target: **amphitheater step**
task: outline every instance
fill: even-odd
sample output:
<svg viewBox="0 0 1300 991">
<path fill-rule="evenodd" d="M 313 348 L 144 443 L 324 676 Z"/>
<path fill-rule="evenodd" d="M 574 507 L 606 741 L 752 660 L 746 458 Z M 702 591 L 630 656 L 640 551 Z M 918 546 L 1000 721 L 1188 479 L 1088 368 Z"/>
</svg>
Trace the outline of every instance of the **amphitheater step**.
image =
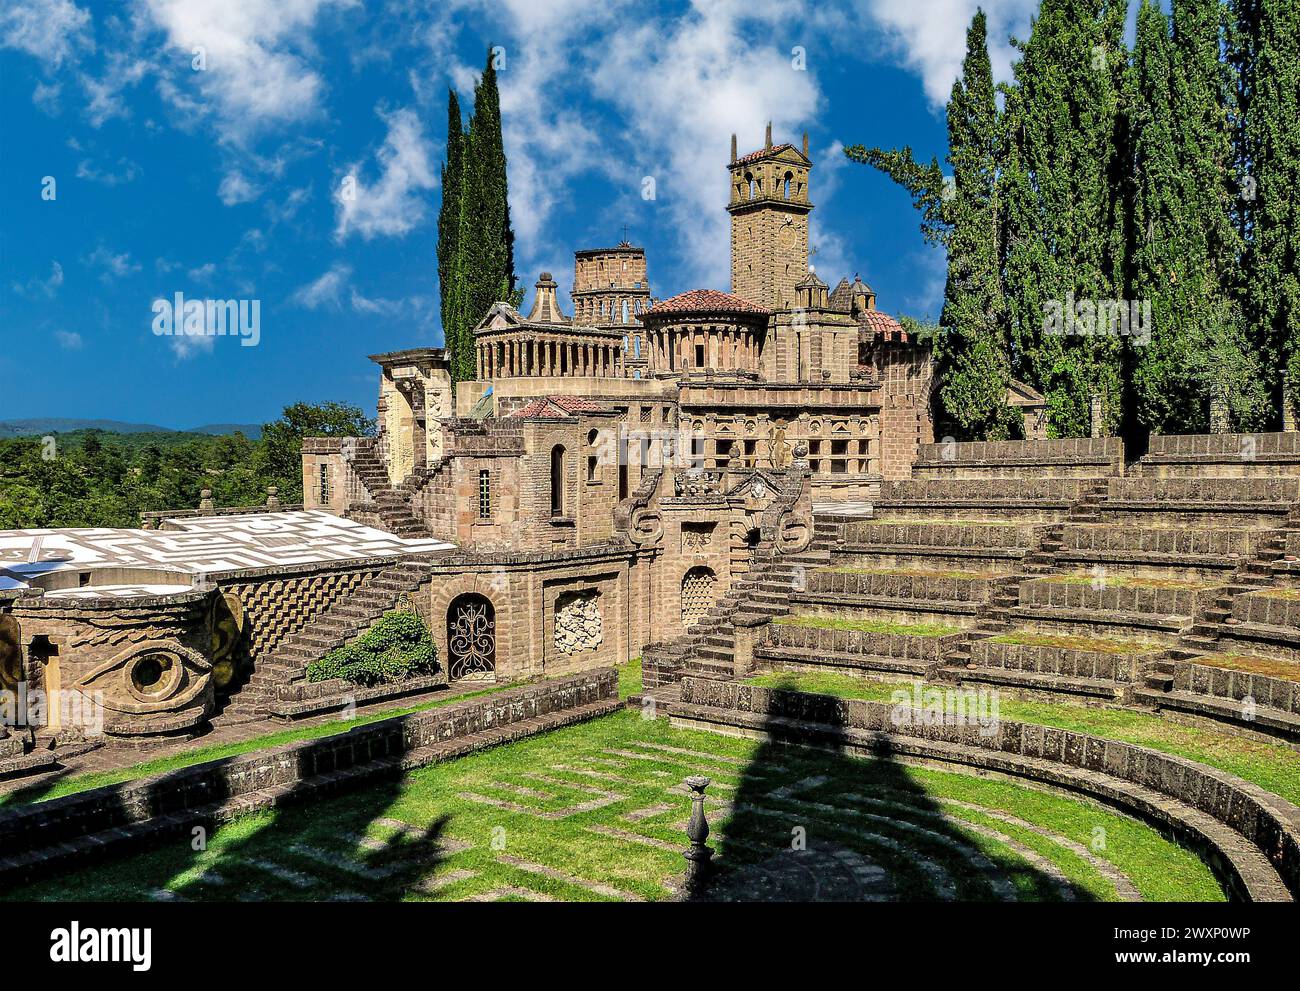
<svg viewBox="0 0 1300 991">
<path fill-rule="evenodd" d="M 1294 741 L 1300 740 L 1300 714 L 1265 706 L 1244 707 L 1241 702 L 1188 691 L 1173 690 L 1165 691 L 1148 688 L 1137 688 L 1134 693 L 1134 703 L 1148 705 L 1158 710 L 1172 710 L 1232 724 L 1244 728 Z"/>
</svg>

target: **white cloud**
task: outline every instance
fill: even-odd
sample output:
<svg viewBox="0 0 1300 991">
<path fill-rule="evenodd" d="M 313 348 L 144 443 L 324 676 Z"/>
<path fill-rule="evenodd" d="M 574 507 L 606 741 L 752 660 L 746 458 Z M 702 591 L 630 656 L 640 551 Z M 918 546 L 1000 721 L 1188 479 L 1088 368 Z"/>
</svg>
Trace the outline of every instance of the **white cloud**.
<svg viewBox="0 0 1300 991">
<path fill-rule="evenodd" d="M 209 262 L 200 266 L 189 269 L 187 273 L 188 277 L 191 281 L 206 283 L 210 281 L 215 273 L 216 267 L 215 263 Z"/>
<path fill-rule="evenodd" d="M 57 83 L 46 84 L 38 82 L 34 87 L 32 97 L 33 103 L 41 112 L 51 116 L 57 115 L 60 109 L 61 84 Z"/>
<path fill-rule="evenodd" d="M 224 205 L 230 206 L 253 201 L 260 195 L 261 190 L 257 187 L 240 171 L 236 169 L 225 173 L 218 190 L 218 194 Z"/>
<path fill-rule="evenodd" d="M 110 119 L 130 116 L 130 107 L 124 96 L 125 89 L 136 86 L 144 77 L 150 68 L 149 62 L 118 52 L 109 59 L 102 76 L 97 79 L 86 73 L 81 73 L 80 82 L 90 99 L 85 113 L 92 127 L 99 128 Z"/>
<path fill-rule="evenodd" d="M 120 171 L 102 170 L 89 159 L 83 159 L 78 165 L 76 174 L 78 178 L 84 179 L 106 185 L 113 186 L 129 182 L 135 179 L 138 174 L 138 166 L 127 158 L 120 158 L 117 164 Z"/>
<path fill-rule="evenodd" d="M 66 331 L 62 330 L 58 330 L 53 334 L 61 349 L 72 351 L 81 350 L 83 343 L 83 339 L 79 333 Z"/>
<path fill-rule="evenodd" d="M 106 282 L 133 274 L 140 270 L 140 265 L 134 262 L 128 252 L 114 254 L 105 246 L 101 244 L 86 258 L 86 265 L 102 269 L 101 278 Z"/>
<path fill-rule="evenodd" d="M 48 278 L 42 280 L 35 278 L 25 284 L 13 283 L 12 288 L 16 294 L 30 298 L 53 298 L 64 281 L 64 273 L 61 264 L 56 260 L 51 263 L 51 272 Z"/>
<path fill-rule="evenodd" d="M 425 135 L 419 116 L 409 107 L 390 112 L 378 111 L 389 127 L 385 142 L 376 154 L 380 167 L 379 180 L 367 185 L 361 177 L 362 165 L 358 162 L 338 182 L 335 194 L 337 221 L 335 235 L 340 242 L 351 233 L 358 233 L 367 241 L 378 235 L 397 236 L 405 234 L 423 219 L 429 199 L 419 194 L 436 186 L 437 179 L 433 163 L 433 149 Z"/>
<path fill-rule="evenodd" d="M 79 48 L 93 45 L 90 13 L 69 0 L 7 0 L 4 10 L 0 11 L 0 46 L 24 51 L 42 61 L 48 69 L 57 68 Z"/>
<path fill-rule="evenodd" d="M 188 91 L 196 89 L 204 107 L 211 107 L 233 131 L 248 133 L 276 124 L 305 119 L 317 113 L 325 82 L 308 58 L 315 56 L 310 34 L 322 11 L 360 6 L 357 0 L 141 0 L 153 22 L 167 34 L 168 43 L 187 57 L 181 76 L 161 91 L 183 110 L 197 106 Z M 194 60 L 201 57 L 203 69 L 193 69 Z"/>
<path fill-rule="evenodd" d="M 327 306 L 336 309 L 340 306 L 340 293 L 350 278 L 351 268 L 345 264 L 337 263 L 315 280 L 302 286 L 291 295 L 290 302 L 314 310 Z"/>
<path fill-rule="evenodd" d="M 927 97 L 935 108 L 946 105 L 965 53 L 966 31 L 978 7 L 983 7 L 988 18 L 988 40 L 995 78 L 1007 79 L 1015 53 L 1009 42 L 1010 35 L 1027 37 L 1031 18 L 1038 9 L 1038 0 L 865 0 L 863 6 L 868 16 L 884 33 L 883 38 L 905 67 L 915 72 L 921 77 Z"/>
</svg>

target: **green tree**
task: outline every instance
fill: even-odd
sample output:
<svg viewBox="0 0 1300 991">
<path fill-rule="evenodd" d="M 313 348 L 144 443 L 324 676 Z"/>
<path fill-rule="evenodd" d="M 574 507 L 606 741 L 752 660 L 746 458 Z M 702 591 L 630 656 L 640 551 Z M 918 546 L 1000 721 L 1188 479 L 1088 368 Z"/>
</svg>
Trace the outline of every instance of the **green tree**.
<svg viewBox="0 0 1300 991">
<path fill-rule="evenodd" d="M 281 502 L 297 503 L 302 501 L 302 475 L 301 446 L 304 437 L 360 437 L 373 435 L 376 421 L 366 417 L 358 407 L 349 404 L 333 402 L 315 405 L 300 402 L 286 407 L 280 420 L 263 425 L 258 465 L 261 478 L 279 486 Z"/>
<path fill-rule="evenodd" d="M 472 326 L 466 326 L 465 273 L 462 262 L 464 213 L 464 196 L 466 140 L 458 97 L 454 90 L 448 90 L 448 121 L 447 156 L 441 172 L 442 201 L 439 215 L 437 252 L 442 324 L 445 344 L 449 357 L 453 381 L 473 379 L 475 369 L 465 369 L 465 338 L 471 335 Z"/>
<path fill-rule="evenodd" d="M 1161 433 L 1206 431 L 1211 395 L 1222 394 L 1239 424 L 1253 428 L 1267 417 L 1267 393 L 1233 301 L 1242 243 L 1232 217 L 1232 140 L 1223 62 L 1220 56 L 1222 6 L 1218 0 L 1176 0 L 1171 38 L 1168 19 L 1153 0 L 1144 0 L 1139 11 L 1130 96 L 1134 133 L 1134 175 L 1130 297 L 1151 304 L 1150 341 L 1133 341 L 1132 402 L 1134 419 L 1139 428 Z"/>
<path fill-rule="evenodd" d="M 1232 63 L 1238 74 L 1239 161 L 1243 199 L 1242 224 L 1249 241 L 1245 269 L 1246 315 L 1265 370 L 1285 367 L 1291 402 L 1300 403 L 1300 194 L 1300 43 L 1300 7 L 1291 0 L 1234 0 L 1235 25 L 1231 40 Z M 1277 391 L 1281 383 L 1274 374 L 1269 383 Z"/>
<path fill-rule="evenodd" d="M 909 191 L 922 216 L 922 232 L 928 241 L 946 246 L 948 262 L 943 309 L 933 347 L 940 381 L 939 397 L 944 413 L 957 432 L 966 438 L 1005 439 L 1016 429 L 1016 418 L 1006 402 L 1010 377 L 1005 308 L 1002 295 L 1000 263 L 1001 223 L 999 200 L 999 117 L 987 44 L 986 16 L 979 10 L 968 29 L 966 55 L 947 108 L 951 178 L 946 178 L 936 158 L 927 165 L 917 163 L 910 148 L 892 152 L 855 146 L 845 150 L 850 159 L 877 167 Z"/>
<path fill-rule="evenodd" d="M 492 54 L 490 50 L 483 74 L 475 89 L 474 111 L 469 127 L 465 195 L 467 246 L 464 257 L 468 272 L 467 301 L 471 326 L 480 320 L 494 302 L 512 300 L 515 289 L 513 246 L 514 238 L 509 215 L 507 168 L 502 133 L 498 85 Z"/>
<path fill-rule="evenodd" d="M 513 249 L 514 236 L 509 217 L 507 166 L 502 135 L 499 94 L 493 56 L 490 50 L 484 72 L 475 89 L 474 109 L 467 132 L 463 129 L 458 98 L 454 91 L 449 94 L 447 158 L 443 167 L 443 201 L 440 213 L 438 254 L 442 323 L 454 381 L 472 380 L 477 374 L 473 329 L 494 302 L 506 301 L 518 306 L 522 295 L 516 288 Z"/>
<path fill-rule="evenodd" d="M 1087 317 L 1099 301 L 1123 299 L 1126 231 L 1123 190 L 1128 167 L 1126 126 L 1118 104 L 1128 57 L 1122 39 L 1126 4 L 1117 0 L 1044 0 L 1027 42 L 1014 42 L 1020 53 L 1012 84 L 1005 88 L 1004 130 L 1006 150 L 1002 181 L 1006 239 L 1004 286 L 1013 354 L 1013 372 L 1047 396 L 1051 429 L 1058 436 L 1076 436 L 1088 433 L 1090 397 L 1099 394 L 1103 405 L 1103 432 L 1112 433 L 1119 427 L 1122 407 L 1124 347 L 1118 333 L 1096 333 L 1096 322 Z M 1048 318 L 1072 311 L 1084 318 L 1067 334 L 1067 320 L 1056 324 Z"/>
</svg>

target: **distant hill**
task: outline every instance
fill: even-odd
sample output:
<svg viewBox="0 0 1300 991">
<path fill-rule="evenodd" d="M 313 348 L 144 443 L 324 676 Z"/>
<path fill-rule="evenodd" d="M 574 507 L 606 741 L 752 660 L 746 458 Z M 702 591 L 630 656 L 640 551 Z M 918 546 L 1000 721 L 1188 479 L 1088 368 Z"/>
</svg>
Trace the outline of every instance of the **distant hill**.
<svg viewBox="0 0 1300 991">
<path fill-rule="evenodd" d="M 154 425 L 99 419 L 49 418 L 29 418 L 25 419 L 0 420 L 0 438 L 69 433 L 88 430 L 101 430 L 106 432 L 123 434 L 156 433 L 200 434 L 215 436 L 240 431 L 253 440 L 260 438 L 261 424 L 209 424 L 181 430 Z"/>
</svg>

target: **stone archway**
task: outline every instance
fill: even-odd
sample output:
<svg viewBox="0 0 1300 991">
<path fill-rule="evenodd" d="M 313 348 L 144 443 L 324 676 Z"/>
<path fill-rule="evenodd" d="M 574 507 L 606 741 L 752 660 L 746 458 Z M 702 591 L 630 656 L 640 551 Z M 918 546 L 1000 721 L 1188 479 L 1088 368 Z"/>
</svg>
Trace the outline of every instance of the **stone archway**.
<svg viewBox="0 0 1300 991">
<path fill-rule="evenodd" d="M 496 659 L 496 634 L 494 605 L 486 596 L 473 592 L 467 592 L 456 597 L 449 605 L 446 613 L 448 677 L 450 681 L 480 680 L 495 681 Z"/>
</svg>

